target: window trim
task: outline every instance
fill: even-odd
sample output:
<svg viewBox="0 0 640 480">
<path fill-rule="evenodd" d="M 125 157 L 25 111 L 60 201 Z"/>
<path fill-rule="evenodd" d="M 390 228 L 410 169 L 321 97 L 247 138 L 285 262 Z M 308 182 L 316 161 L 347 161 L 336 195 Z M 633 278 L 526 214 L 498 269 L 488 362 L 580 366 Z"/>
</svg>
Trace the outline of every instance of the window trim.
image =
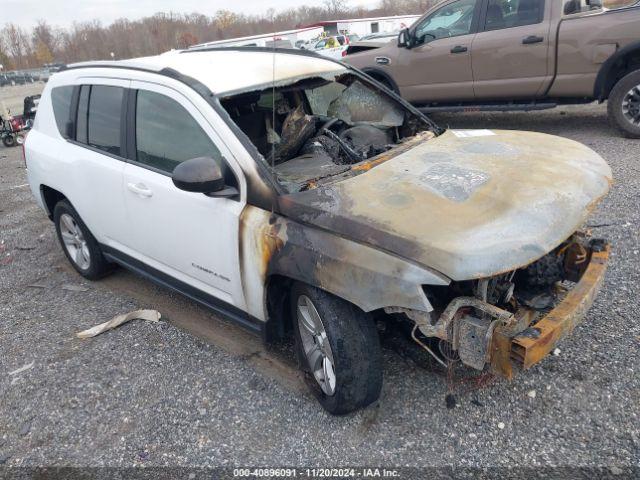
<svg viewBox="0 0 640 480">
<path fill-rule="evenodd" d="M 486 27 L 486 20 L 488 12 L 489 0 L 482 0 L 482 8 L 479 20 L 479 32 L 491 32 L 507 30 L 537 25 L 543 23 L 546 15 L 547 3 L 545 0 L 539 0 L 542 1 L 541 15 L 537 22 L 524 25 L 518 25 L 496 29 L 490 29 L 489 31 Z"/>
<path fill-rule="evenodd" d="M 448 38 L 457 38 L 462 36 L 475 34 L 479 32 L 480 19 L 486 0 L 476 0 L 470 29 L 468 33 L 451 37 L 445 37 Z M 416 22 L 415 26 L 411 27 L 411 34 L 413 38 L 422 24 L 442 9 L 460 0 L 453 0 L 440 6 L 435 11 L 430 14 L 425 15 L 419 22 Z M 428 42 L 417 43 L 411 48 L 417 48 L 434 42 L 440 40 L 444 40 L 445 38 L 434 39 Z"/>
</svg>

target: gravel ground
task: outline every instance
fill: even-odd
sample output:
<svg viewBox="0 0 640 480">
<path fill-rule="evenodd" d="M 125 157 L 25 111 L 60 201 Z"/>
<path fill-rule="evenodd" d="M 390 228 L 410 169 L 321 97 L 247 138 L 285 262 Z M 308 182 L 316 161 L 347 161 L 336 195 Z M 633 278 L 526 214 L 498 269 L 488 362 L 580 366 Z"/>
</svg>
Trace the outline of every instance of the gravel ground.
<svg viewBox="0 0 640 480">
<path fill-rule="evenodd" d="M 449 383 L 444 376 L 420 368 L 388 348 L 384 352 L 384 388 L 379 405 L 340 419 L 325 414 L 305 389 L 286 350 L 265 349 L 260 342 L 186 300 L 121 270 L 97 284 L 86 282 L 71 270 L 55 240 L 53 226 L 36 206 L 29 191 L 19 149 L 0 149 L 0 309 L 0 464 L 12 466 L 220 466 L 225 465 L 312 466 L 377 465 L 381 466 L 528 467 L 605 467 L 613 474 L 631 475 L 631 467 L 640 467 L 640 327 L 636 319 L 640 281 L 640 142 L 622 139 L 608 126 L 603 107 L 589 106 L 535 113 L 438 115 L 436 121 L 455 127 L 526 129 L 552 133 L 581 141 L 599 152 L 612 166 L 616 180 L 615 188 L 590 220 L 597 235 L 611 239 L 615 249 L 604 289 L 586 320 L 560 347 L 561 351 L 511 382 L 496 381 L 480 388 Z M 80 341 L 74 333 L 136 308 L 158 308 L 163 314 L 162 324 L 134 322 L 91 340 Z M 448 410 L 444 396 L 453 388 L 458 403 Z M 32 363 L 33 368 L 12 376 L 11 371 Z M 64 290 L 65 285 L 79 286 L 81 291 Z"/>
</svg>

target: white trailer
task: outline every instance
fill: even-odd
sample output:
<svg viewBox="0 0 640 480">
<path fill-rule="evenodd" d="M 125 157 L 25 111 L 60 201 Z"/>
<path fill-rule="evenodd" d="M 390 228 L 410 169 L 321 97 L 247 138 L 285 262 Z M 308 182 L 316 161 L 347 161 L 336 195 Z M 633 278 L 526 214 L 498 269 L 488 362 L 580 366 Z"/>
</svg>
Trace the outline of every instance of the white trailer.
<svg viewBox="0 0 640 480">
<path fill-rule="evenodd" d="M 418 15 L 408 15 L 404 16 L 394 16 L 370 18 L 358 19 L 347 19 L 323 22 L 315 25 L 323 26 L 327 34 L 346 34 L 362 36 L 377 33 L 386 33 L 398 31 L 404 28 L 410 27 L 420 16 Z"/>
<path fill-rule="evenodd" d="M 266 47 L 276 45 L 277 47 L 281 43 L 286 42 L 290 42 L 291 46 L 295 46 L 299 42 L 307 42 L 324 34 L 324 28 L 320 26 L 314 26 L 299 29 L 237 38 L 209 42 L 193 46 L 192 48 L 201 47 L 236 47 L 243 46 Z"/>
</svg>

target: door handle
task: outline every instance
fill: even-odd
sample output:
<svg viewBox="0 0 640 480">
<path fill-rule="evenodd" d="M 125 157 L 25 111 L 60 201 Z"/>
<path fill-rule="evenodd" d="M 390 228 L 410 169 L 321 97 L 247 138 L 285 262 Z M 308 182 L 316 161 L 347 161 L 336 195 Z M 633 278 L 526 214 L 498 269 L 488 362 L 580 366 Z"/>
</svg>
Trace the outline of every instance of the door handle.
<svg viewBox="0 0 640 480">
<path fill-rule="evenodd" d="M 469 49 L 465 46 L 461 46 L 459 45 L 452 48 L 450 52 L 454 54 L 463 53 L 467 52 L 468 50 Z"/>
<path fill-rule="evenodd" d="M 137 195 L 138 195 L 145 198 L 149 198 L 153 196 L 153 192 L 149 189 L 143 184 L 139 184 L 129 183 L 127 186 L 129 190 Z"/>
<path fill-rule="evenodd" d="M 544 41 L 544 38 L 540 36 L 531 35 L 531 36 L 526 37 L 522 40 L 522 44 L 526 44 L 524 45 L 531 44 L 540 43 Z"/>
</svg>

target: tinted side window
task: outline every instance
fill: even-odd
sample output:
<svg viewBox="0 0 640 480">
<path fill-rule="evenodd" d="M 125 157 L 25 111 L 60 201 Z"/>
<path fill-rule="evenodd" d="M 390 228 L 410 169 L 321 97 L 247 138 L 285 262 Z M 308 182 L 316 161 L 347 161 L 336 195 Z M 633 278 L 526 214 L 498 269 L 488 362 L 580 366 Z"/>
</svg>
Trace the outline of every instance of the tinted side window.
<svg viewBox="0 0 640 480">
<path fill-rule="evenodd" d="M 74 87 L 72 86 L 65 86 L 63 87 L 59 87 L 52 89 L 51 96 L 54 115 L 57 127 L 61 135 L 65 138 L 69 138 L 69 131 L 68 126 L 71 119 L 71 106 Z"/>
<path fill-rule="evenodd" d="M 535 24 L 542 22 L 544 15 L 544 0 L 489 0 L 485 25 L 485 30 L 495 30 Z"/>
<path fill-rule="evenodd" d="M 178 164 L 187 160 L 200 157 L 210 157 L 219 162 L 223 173 L 225 169 L 220 152 L 192 116 L 178 103 L 167 96 L 152 92 L 140 90 L 137 95 L 136 124 L 136 137 L 137 159 L 139 163 L 147 165 L 171 174 Z"/>
<path fill-rule="evenodd" d="M 103 86 L 98 86 L 94 85 L 91 88 L 89 99 L 89 109 L 87 134 L 88 138 L 87 144 L 91 146 L 115 155 L 121 155 L 121 115 L 124 93 L 124 89 L 119 87 Z"/>
</svg>

